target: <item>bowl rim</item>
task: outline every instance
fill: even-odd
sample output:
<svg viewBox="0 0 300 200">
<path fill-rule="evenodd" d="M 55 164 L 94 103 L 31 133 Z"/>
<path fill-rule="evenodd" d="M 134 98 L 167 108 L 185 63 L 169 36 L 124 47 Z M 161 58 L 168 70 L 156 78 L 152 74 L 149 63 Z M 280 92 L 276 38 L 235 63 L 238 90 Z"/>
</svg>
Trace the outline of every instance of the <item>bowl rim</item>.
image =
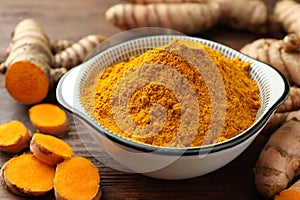
<svg viewBox="0 0 300 200">
<path fill-rule="evenodd" d="M 284 86 L 284 90 L 281 95 L 278 99 L 254 125 L 250 127 L 245 131 L 241 134 L 229 139 L 219 143 L 202 146 L 178 148 L 179 147 L 168 147 L 156 146 L 135 141 L 118 135 L 114 133 L 102 126 L 97 122 L 89 116 L 85 113 L 83 113 L 70 104 L 64 99 L 62 91 L 62 86 L 68 74 L 69 74 L 75 71 L 79 71 L 81 67 L 85 67 L 85 63 L 82 64 L 70 70 L 60 79 L 56 89 L 56 96 L 59 104 L 66 110 L 72 114 L 80 119 L 99 133 L 106 137 L 110 140 L 118 144 L 129 148 L 147 153 L 151 153 L 165 155 L 175 156 L 182 155 L 188 156 L 205 154 L 218 152 L 227 149 L 231 148 L 242 143 L 260 131 L 264 127 L 280 104 L 284 102 L 287 98 L 289 94 L 290 90 L 290 86 L 288 81 L 286 77 L 278 70 L 272 66 L 264 62 L 254 59 L 247 55 L 237 50 L 223 44 L 209 40 L 196 37 L 198 39 L 215 43 L 215 44 L 235 53 L 242 55 L 250 60 L 259 64 L 262 64 L 274 70 L 279 75 L 283 82 Z M 97 54 L 86 62 L 90 62 L 96 57 L 100 54 L 110 49 L 123 44 L 132 40 L 129 40 L 110 47 L 105 49 Z M 152 37 L 173 36 L 171 35 L 156 35 L 152 36 L 145 36 L 148 37 Z M 195 38 L 191 36 L 183 36 L 173 35 L 177 37 L 188 38 Z"/>
</svg>

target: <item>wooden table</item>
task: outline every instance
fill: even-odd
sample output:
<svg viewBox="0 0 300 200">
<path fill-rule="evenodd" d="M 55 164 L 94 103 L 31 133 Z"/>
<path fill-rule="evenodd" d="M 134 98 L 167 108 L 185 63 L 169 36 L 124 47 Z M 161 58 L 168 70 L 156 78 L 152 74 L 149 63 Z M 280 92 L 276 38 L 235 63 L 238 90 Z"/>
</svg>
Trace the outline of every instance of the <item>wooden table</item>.
<svg viewBox="0 0 300 200">
<path fill-rule="evenodd" d="M 212 200 L 216 199 L 231 200 L 257 200 L 261 199 L 256 190 L 254 184 L 252 170 L 262 146 L 267 139 L 260 135 L 249 148 L 236 159 L 224 167 L 207 175 L 187 180 L 173 181 L 161 180 L 149 178 L 138 174 L 133 174 L 117 171 L 107 166 L 94 157 L 93 155 L 98 155 L 101 159 L 106 159 L 106 155 L 101 151 L 91 145 L 88 148 L 94 151 L 92 156 L 82 143 L 82 138 L 88 138 L 89 134 L 79 121 L 70 117 L 70 121 L 72 125 L 69 134 L 63 139 L 71 144 L 74 149 L 76 155 L 81 155 L 86 157 L 95 163 L 101 174 L 101 186 L 103 194 L 102 199 L 106 200 L 127 199 L 131 200 L 142 199 L 153 199 L 157 200 L 162 199 L 195 199 Z M 10 40 L 10 35 L 17 23 L 24 18 L 34 18 L 43 26 L 51 40 L 62 38 L 76 40 L 88 34 L 100 33 L 108 37 L 120 32 L 120 30 L 112 25 L 104 19 L 104 12 L 109 6 L 122 1 L 114 0 L 89 0 L 85 1 L 77 0 L 51 1 L 29 0 L 25 1 L 19 0 L 0 0 L 0 60 L 5 59 L 5 52 Z M 0 73 L 0 123 L 12 120 L 22 120 L 33 132 L 33 128 L 29 121 L 27 113 L 29 107 L 21 105 L 13 100 L 9 95 L 3 86 L 4 80 L 4 76 Z M 218 27 L 198 36 L 217 41 L 237 49 L 241 48 L 244 44 L 262 36 L 251 33 L 238 31 L 220 27 Z M 23 199 L 25 198 L 13 195 L 8 192 L 2 187 L 0 187 L 0 199 Z M 0 153 L 0 165 L 2 166 L 5 161 L 9 159 L 11 155 Z M 54 89 L 45 101 L 55 103 Z M 44 197 L 37 199 L 54 199 L 52 193 Z M 280 34 L 274 33 L 274 36 L 280 37 Z"/>
</svg>

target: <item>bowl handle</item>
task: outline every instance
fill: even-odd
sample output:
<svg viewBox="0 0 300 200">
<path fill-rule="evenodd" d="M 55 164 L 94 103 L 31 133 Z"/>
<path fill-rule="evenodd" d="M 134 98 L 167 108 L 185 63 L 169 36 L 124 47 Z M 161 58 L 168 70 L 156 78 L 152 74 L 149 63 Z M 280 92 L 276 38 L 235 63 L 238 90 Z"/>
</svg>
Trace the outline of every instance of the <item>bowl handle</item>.
<svg viewBox="0 0 300 200">
<path fill-rule="evenodd" d="M 76 90 L 76 84 L 77 77 L 80 73 L 79 74 L 81 66 L 76 66 L 78 67 L 73 68 L 70 70 L 65 74 L 63 76 L 59 81 L 56 90 L 56 97 L 58 101 L 58 103 L 70 111 L 73 112 L 75 105 L 76 107 L 76 102 L 75 102 L 77 98 L 75 98 L 78 92 Z"/>
</svg>

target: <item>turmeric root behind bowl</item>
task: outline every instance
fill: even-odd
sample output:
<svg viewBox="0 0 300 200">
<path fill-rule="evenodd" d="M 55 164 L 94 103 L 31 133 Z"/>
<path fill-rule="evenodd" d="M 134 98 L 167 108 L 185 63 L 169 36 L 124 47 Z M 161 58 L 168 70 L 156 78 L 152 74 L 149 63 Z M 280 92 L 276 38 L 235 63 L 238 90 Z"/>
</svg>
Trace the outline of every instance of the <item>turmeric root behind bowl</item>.
<svg viewBox="0 0 300 200">
<path fill-rule="evenodd" d="M 155 35 L 134 39 L 115 45 L 104 50 L 91 59 L 79 66 L 69 71 L 60 81 L 57 88 L 57 99 L 62 106 L 80 119 L 90 132 L 93 139 L 107 154 L 131 172 L 140 173 L 152 177 L 166 179 L 183 179 L 195 177 L 206 174 L 220 168 L 231 161 L 247 148 L 260 132 L 276 109 L 287 97 L 289 93 L 289 85 L 287 80 L 282 74 L 272 67 L 242 54 L 237 51 L 218 43 L 203 39 L 193 37 L 173 35 Z M 205 145 L 194 147 L 163 147 L 140 143 L 118 135 L 108 130 L 99 124 L 93 115 L 94 107 L 94 103 L 93 96 L 99 75 L 101 71 L 110 65 L 128 60 L 131 56 L 137 56 L 153 48 L 163 46 L 176 38 L 203 43 L 212 49 L 220 51 L 223 56 L 231 59 L 238 57 L 244 62 L 248 61 L 252 63 L 249 70 L 251 79 L 258 84 L 259 90 L 261 106 L 256 115 L 255 122 L 250 127 L 233 138 L 214 144 Z M 102 160 L 95 155 L 97 159 Z"/>
</svg>

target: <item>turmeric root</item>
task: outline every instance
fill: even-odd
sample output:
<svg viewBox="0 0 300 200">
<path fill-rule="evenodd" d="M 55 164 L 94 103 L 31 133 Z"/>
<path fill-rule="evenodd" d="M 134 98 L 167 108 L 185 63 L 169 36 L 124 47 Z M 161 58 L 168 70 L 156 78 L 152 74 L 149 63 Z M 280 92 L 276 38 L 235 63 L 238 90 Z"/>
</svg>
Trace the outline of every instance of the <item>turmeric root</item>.
<svg viewBox="0 0 300 200">
<path fill-rule="evenodd" d="M 53 136 L 37 133 L 35 133 L 32 138 L 30 144 L 30 149 L 33 154 L 40 160 L 50 165 L 56 165 L 56 164 L 61 162 L 65 159 L 66 159 L 70 158 L 73 154 L 73 150 L 72 150 L 71 146 L 62 140 Z"/>
<path fill-rule="evenodd" d="M 129 2 L 137 4 L 142 4 L 157 3 L 179 3 L 192 2 L 196 2 L 201 3 L 199 2 L 204 2 L 207 0 L 129 0 Z"/>
<path fill-rule="evenodd" d="M 287 33 L 294 33 L 300 36 L 300 20 L 299 22 L 300 14 L 300 3 L 297 2 L 293 0 L 280 0 L 282 1 L 277 1 L 274 8 L 274 19 L 280 24 L 281 24 L 284 29 Z"/>
<path fill-rule="evenodd" d="M 300 68 L 299 51 L 296 51 L 297 47 L 295 46 L 293 47 L 294 51 L 291 51 L 291 47 L 285 45 L 290 44 L 294 44 L 287 41 L 290 39 L 295 39 L 295 36 L 290 38 L 288 34 L 283 40 L 279 40 L 270 38 L 264 38 L 256 40 L 242 47 L 240 51 L 245 54 L 259 60 L 269 64 L 276 68 L 285 75 L 291 84 L 292 85 L 294 84 L 300 86 Z M 289 51 L 284 50 L 289 48 Z"/>
<path fill-rule="evenodd" d="M 259 0 L 212 0 L 219 4 L 222 12 L 221 16 L 219 20 L 219 23 L 229 26 L 238 30 L 246 30 L 254 32 L 264 33 L 267 32 L 268 26 L 268 22 L 269 15 L 268 10 L 266 5 L 263 1 Z"/>
<path fill-rule="evenodd" d="M 280 192 L 285 189 L 294 177 L 296 172 L 299 168 L 300 162 L 300 150 L 299 146 L 300 128 L 300 121 L 290 120 L 283 125 L 273 133 L 260 154 L 254 169 L 256 187 L 260 194 L 266 198 L 272 198 L 276 194 Z"/>
<path fill-rule="evenodd" d="M 107 20 L 112 22 L 114 25 L 123 29 L 129 29 L 141 27 L 160 27 L 172 29 L 188 34 L 195 34 L 208 29 L 215 25 L 218 21 L 220 17 L 221 13 L 220 7 L 218 4 L 209 2 L 207 3 L 193 3 L 164 3 L 142 4 L 117 4 L 111 7 L 106 11 L 105 16 Z"/>
<path fill-rule="evenodd" d="M 52 52 L 54 55 L 62 51 L 71 46 L 74 42 L 73 42 L 69 40 L 64 39 L 60 39 L 60 40 L 53 41 L 51 45 L 51 48 Z"/>
<path fill-rule="evenodd" d="M 105 38 L 105 37 L 101 35 L 89 35 L 85 37 L 84 37 L 77 42 L 73 44 L 69 47 L 62 51 L 58 53 L 54 56 L 54 63 L 53 67 L 56 68 L 64 67 L 68 69 L 69 69 L 83 62 L 85 58 L 91 51 L 93 49 L 99 44 L 106 39 Z"/>
<path fill-rule="evenodd" d="M 14 157 L 9 160 L 2 166 L 1 171 L 1 181 L 4 187 L 9 190 L 13 193 L 18 195 L 29 196 L 38 196 L 46 194 L 49 191 L 53 189 L 53 183 L 55 172 L 55 168 L 50 166 L 39 160 L 32 154 L 24 154 L 19 156 Z"/>
<path fill-rule="evenodd" d="M 284 190 L 280 192 L 280 194 L 275 196 L 274 200 L 299 200 L 300 198 L 300 180 L 299 180 L 287 189 Z"/>
<path fill-rule="evenodd" d="M 285 101 L 284 103 L 280 105 L 276 111 L 271 117 L 269 121 L 264 128 L 262 132 L 267 134 L 265 135 L 269 135 L 272 133 L 282 125 L 286 122 L 294 118 L 300 121 L 300 88 L 296 87 L 297 86 L 293 86 L 291 87 L 290 88 L 290 92 L 289 96 Z"/>
<path fill-rule="evenodd" d="M 28 112 L 29 114 L 29 118 L 33 125 L 37 131 L 38 132 L 40 132 L 57 136 L 61 136 L 65 134 L 66 134 L 69 129 L 69 123 L 65 111 L 60 108 L 59 106 L 52 104 L 46 103 L 42 103 L 44 104 L 37 104 L 31 107 Z"/>
<path fill-rule="evenodd" d="M 66 72 L 66 69 L 62 68 L 62 69 L 51 70 L 50 66 L 53 62 L 53 56 L 50 49 L 50 44 L 48 38 L 40 25 L 35 21 L 31 19 L 25 19 L 18 23 L 14 31 L 11 45 L 8 56 L 3 64 L 6 69 L 5 78 L 5 86 L 10 95 L 17 101 L 23 104 L 27 104 L 28 105 L 37 103 L 43 100 L 47 95 L 54 82 L 58 80 L 62 74 Z M 57 77 L 52 76 L 52 74 L 57 74 Z"/>
<path fill-rule="evenodd" d="M 283 42 L 284 50 L 287 52 L 300 52 L 300 36 L 299 36 L 295 34 L 288 34 L 287 36 L 283 38 Z"/>
<path fill-rule="evenodd" d="M 7 153 L 17 153 L 26 148 L 29 147 L 29 143 L 31 136 L 31 135 L 30 131 L 26 128 L 24 124 L 19 121 L 9 121 L 9 122 L 1 124 L 0 127 L 0 150 Z"/>
<path fill-rule="evenodd" d="M 78 200 L 82 199 L 89 200 L 95 200 L 100 199 L 101 195 L 100 184 L 100 176 L 97 169 L 95 165 L 85 158 L 83 157 L 77 156 L 66 160 L 58 164 L 56 170 L 54 181 L 54 188 L 56 199 L 60 200 L 67 199 Z"/>
<path fill-rule="evenodd" d="M 168 28 L 176 30 L 186 34 L 194 34 L 202 32 L 212 27 L 217 24 L 225 24 L 237 29 L 242 29 L 258 32 L 266 32 L 269 15 L 267 7 L 263 1 L 257 0 L 215 0 L 211 1 L 205 0 L 130 0 L 131 4 L 118 4 L 113 6 L 106 11 L 106 19 L 122 29 L 128 29 L 140 27 L 152 26 Z"/>
<path fill-rule="evenodd" d="M 300 88 L 295 86 L 291 86 L 293 87 L 290 87 L 290 93 L 288 97 L 283 104 L 281 104 L 278 108 L 276 112 L 281 112 L 281 113 L 285 112 L 289 112 L 291 111 L 300 109 Z"/>
<path fill-rule="evenodd" d="M 281 126 L 288 121 L 292 119 L 296 119 L 296 120 L 300 121 L 300 110 L 293 110 L 295 111 L 283 112 L 278 112 L 274 113 L 264 128 L 262 132 L 266 134 L 266 135 L 270 135 Z"/>
</svg>

